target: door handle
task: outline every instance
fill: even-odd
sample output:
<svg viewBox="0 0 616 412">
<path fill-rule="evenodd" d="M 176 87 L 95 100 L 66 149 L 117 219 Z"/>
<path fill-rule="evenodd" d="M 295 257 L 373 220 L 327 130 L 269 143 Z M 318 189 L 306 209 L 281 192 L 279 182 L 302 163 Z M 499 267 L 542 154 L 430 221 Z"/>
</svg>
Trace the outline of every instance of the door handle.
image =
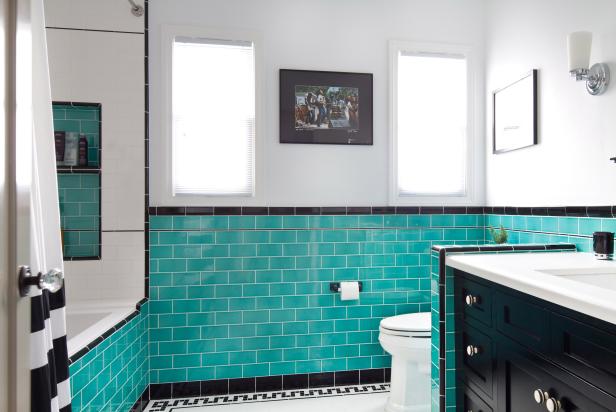
<svg viewBox="0 0 616 412">
<path fill-rule="evenodd" d="M 32 275 L 29 266 L 21 266 L 19 269 L 18 280 L 20 296 L 23 297 L 29 296 L 32 287 L 36 287 L 41 290 L 47 290 L 53 293 L 58 291 L 63 285 L 63 273 L 58 269 L 52 269 L 44 274 L 40 272 L 36 275 Z"/>
</svg>

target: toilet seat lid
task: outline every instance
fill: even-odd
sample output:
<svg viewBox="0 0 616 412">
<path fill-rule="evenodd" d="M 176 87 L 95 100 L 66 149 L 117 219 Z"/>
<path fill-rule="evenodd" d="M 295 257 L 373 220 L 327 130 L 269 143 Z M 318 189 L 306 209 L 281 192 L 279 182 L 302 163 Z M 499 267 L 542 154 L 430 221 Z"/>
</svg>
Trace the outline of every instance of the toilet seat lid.
<svg viewBox="0 0 616 412">
<path fill-rule="evenodd" d="M 431 332 L 431 312 L 421 312 L 419 313 L 406 314 L 385 318 L 380 323 L 381 330 L 382 329 L 393 331 L 410 332 Z"/>
</svg>

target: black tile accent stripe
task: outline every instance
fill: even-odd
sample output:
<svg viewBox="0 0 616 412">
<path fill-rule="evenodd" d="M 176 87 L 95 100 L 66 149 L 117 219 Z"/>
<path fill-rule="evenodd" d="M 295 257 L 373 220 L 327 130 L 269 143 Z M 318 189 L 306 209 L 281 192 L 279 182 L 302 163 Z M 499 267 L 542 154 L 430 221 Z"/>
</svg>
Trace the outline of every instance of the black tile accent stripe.
<svg viewBox="0 0 616 412">
<path fill-rule="evenodd" d="M 439 297 L 447 296 L 446 283 L 446 256 L 450 253 L 494 252 L 519 252 L 557 250 L 566 251 L 570 250 L 575 251 L 577 247 L 573 244 L 524 244 L 520 245 L 492 245 L 470 246 L 450 246 L 434 245 L 431 249 L 439 254 L 439 266 L 438 279 Z M 445 324 L 446 314 L 445 305 L 445 299 L 439 299 L 439 369 L 439 411 L 444 411 L 446 404 L 445 394 L 446 384 L 446 361 L 445 357 L 446 345 L 446 331 Z"/>
<path fill-rule="evenodd" d="M 611 218 L 616 217 L 616 206 L 571 206 L 549 207 L 507 207 L 487 206 L 482 208 L 484 214 L 526 215 L 535 216 L 558 216 L 581 217 L 596 217 Z"/>
<path fill-rule="evenodd" d="M 609 218 L 616 217 L 616 206 L 573 206 L 551 207 L 521 207 L 475 206 L 465 207 L 423 206 L 419 207 L 405 206 L 350 206 L 320 207 L 159 207 L 153 206 L 148 209 L 149 215 L 159 216 L 166 215 L 294 215 L 365 215 L 396 214 L 497 214 L 543 216 L 597 217 L 604 217 Z"/>
<path fill-rule="evenodd" d="M 136 310 L 130 313 L 130 314 L 103 333 L 69 358 L 69 365 L 75 362 L 84 356 L 107 338 L 120 329 L 137 316 L 139 315 L 142 305 L 149 299 L 145 298 L 136 303 Z"/>
<path fill-rule="evenodd" d="M 200 381 L 153 384 L 149 384 L 149 399 L 154 400 L 188 397 L 225 395 L 294 390 L 310 389 L 339 386 L 378 384 L 389 383 L 391 375 L 391 368 L 372 369 L 303 374 L 266 376 L 262 377 Z"/>
<path fill-rule="evenodd" d="M 144 212 L 144 243 L 145 255 L 144 278 L 144 294 L 145 298 L 149 298 L 149 267 L 150 263 L 149 254 L 150 248 L 149 239 L 150 217 L 150 198 L 149 165 L 150 161 L 149 152 L 149 108 L 150 104 L 149 99 L 149 82 L 150 78 L 149 73 L 149 0 L 144 0 L 144 120 Z"/>
<path fill-rule="evenodd" d="M 128 34 L 132 34 L 141 35 L 144 33 L 132 31 L 107 30 L 95 29 L 88 28 L 88 29 L 79 28 L 67 27 L 47 26 L 44 28 L 49 29 L 66 30 L 79 31 L 100 32 L 105 33 Z"/>
<path fill-rule="evenodd" d="M 456 246 L 454 245 L 450 246 L 436 245 L 432 246 L 432 250 L 440 253 L 440 258 L 444 259 L 444 253 L 458 253 L 481 252 L 491 252 L 514 251 L 531 251 L 554 250 L 576 250 L 576 246 L 573 244 L 566 244 L 541 244 L 499 245 L 464 246 Z M 444 267 L 440 267 L 439 269 L 444 269 Z"/>
<path fill-rule="evenodd" d="M 168 399 L 152 400 L 145 410 L 149 412 L 168 412 L 180 410 L 189 410 L 193 408 L 200 408 L 205 406 L 228 405 L 230 404 L 264 402 L 306 398 L 327 397 L 373 393 L 389 392 L 389 384 L 385 383 L 377 383 L 375 384 L 314 388 L 297 389 L 272 391 L 268 392 L 246 393 L 233 395 L 229 394 L 200 396 L 200 397 L 195 396 L 181 399 Z"/>
<path fill-rule="evenodd" d="M 267 215 L 275 216 L 278 215 L 371 215 L 394 214 L 483 214 L 483 208 L 479 207 L 409 207 L 373 206 L 297 207 L 190 207 L 159 207 L 153 206 L 148 209 L 149 215 L 155 216 L 170 215 Z"/>
<path fill-rule="evenodd" d="M 96 260 L 101 260 L 101 256 L 77 256 L 73 257 L 65 256 L 63 257 L 63 261 L 77 261 Z"/>
</svg>

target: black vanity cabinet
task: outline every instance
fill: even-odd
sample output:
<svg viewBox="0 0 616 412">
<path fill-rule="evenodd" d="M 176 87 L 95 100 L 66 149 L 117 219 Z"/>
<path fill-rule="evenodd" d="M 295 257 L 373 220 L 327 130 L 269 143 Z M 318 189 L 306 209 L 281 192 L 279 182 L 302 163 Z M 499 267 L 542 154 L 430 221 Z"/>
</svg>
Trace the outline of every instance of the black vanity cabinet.
<svg viewBox="0 0 616 412">
<path fill-rule="evenodd" d="M 591 412 L 616 411 L 616 326 L 485 280 L 464 272 L 455 270 L 456 367 L 458 371 L 457 400 L 458 409 L 467 412 L 557 412 Z"/>
</svg>

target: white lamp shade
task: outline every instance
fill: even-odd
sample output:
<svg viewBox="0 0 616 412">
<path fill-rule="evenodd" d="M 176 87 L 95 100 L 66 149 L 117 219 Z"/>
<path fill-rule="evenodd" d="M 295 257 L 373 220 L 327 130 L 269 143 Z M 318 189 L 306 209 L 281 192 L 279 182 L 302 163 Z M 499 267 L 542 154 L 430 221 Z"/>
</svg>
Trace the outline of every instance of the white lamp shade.
<svg viewBox="0 0 616 412">
<path fill-rule="evenodd" d="M 567 38 L 569 72 L 578 69 L 588 69 L 589 67 L 592 42 L 592 33 L 585 31 L 576 32 L 570 33 Z"/>
</svg>

